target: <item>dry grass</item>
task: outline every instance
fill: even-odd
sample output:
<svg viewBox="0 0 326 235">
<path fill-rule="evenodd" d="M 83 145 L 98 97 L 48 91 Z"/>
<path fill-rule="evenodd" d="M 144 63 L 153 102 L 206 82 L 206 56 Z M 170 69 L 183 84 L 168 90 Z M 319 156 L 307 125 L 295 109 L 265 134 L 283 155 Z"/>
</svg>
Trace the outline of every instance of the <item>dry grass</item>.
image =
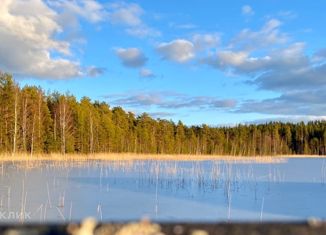
<svg viewBox="0 0 326 235">
<path fill-rule="evenodd" d="M 109 161 L 124 161 L 143 160 L 157 160 L 180 161 L 193 161 L 216 160 L 239 161 L 271 162 L 280 161 L 289 158 L 316 158 L 322 156 L 316 155 L 292 155 L 270 156 L 239 156 L 205 155 L 196 155 L 166 154 L 146 154 L 124 153 L 107 153 L 85 154 L 65 154 L 65 155 L 56 153 L 50 154 L 36 154 L 32 155 L 23 153 L 18 153 L 13 155 L 11 154 L 0 154 L 0 162 L 17 161 L 59 161 L 86 161 L 90 160 Z"/>
</svg>

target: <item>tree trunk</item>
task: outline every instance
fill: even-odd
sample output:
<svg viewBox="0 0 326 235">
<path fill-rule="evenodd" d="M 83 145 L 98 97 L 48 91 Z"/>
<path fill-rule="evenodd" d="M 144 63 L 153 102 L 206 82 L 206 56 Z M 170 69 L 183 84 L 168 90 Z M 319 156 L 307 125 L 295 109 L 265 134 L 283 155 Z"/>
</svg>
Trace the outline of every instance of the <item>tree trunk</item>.
<svg viewBox="0 0 326 235">
<path fill-rule="evenodd" d="M 42 94 L 40 91 L 39 95 L 38 106 L 38 141 L 39 145 L 41 145 L 41 126 L 42 128 L 41 121 L 41 107 L 42 101 L 41 103 L 42 99 Z M 43 146 L 38 146 L 42 148 Z"/>
<path fill-rule="evenodd" d="M 94 137 L 93 128 L 93 121 L 91 113 L 90 116 L 90 147 L 89 149 L 90 153 L 93 153 Z"/>
<path fill-rule="evenodd" d="M 32 129 L 31 144 L 31 148 L 30 153 L 32 157 L 34 150 L 34 138 L 35 124 L 35 115 L 34 113 L 32 125 Z"/>
<path fill-rule="evenodd" d="M 22 131 L 23 151 L 26 151 L 27 147 L 26 143 L 27 131 L 27 98 L 24 98 L 23 102 L 23 106 L 22 121 Z"/>
<path fill-rule="evenodd" d="M 15 95 L 14 112 L 14 128 L 13 145 L 13 154 L 17 153 L 16 152 L 17 138 L 17 115 L 18 99 L 18 92 L 16 88 L 15 91 Z"/>
<path fill-rule="evenodd" d="M 66 138 L 65 134 L 66 130 L 66 108 L 65 103 L 63 103 L 60 108 L 60 116 L 61 132 L 61 153 L 64 154 L 65 154 L 66 148 Z"/>
</svg>

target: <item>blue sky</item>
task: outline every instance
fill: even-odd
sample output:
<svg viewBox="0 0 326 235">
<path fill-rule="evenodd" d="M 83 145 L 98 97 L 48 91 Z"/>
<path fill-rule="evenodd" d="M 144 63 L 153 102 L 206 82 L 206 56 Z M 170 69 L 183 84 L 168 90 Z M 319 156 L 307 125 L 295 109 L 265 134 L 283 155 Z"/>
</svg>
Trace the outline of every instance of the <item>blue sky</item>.
<svg viewBox="0 0 326 235">
<path fill-rule="evenodd" d="M 47 0 L 3 0 L 0 10 L 0 70 L 12 73 L 21 85 L 38 85 L 47 91 L 69 92 L 79 98 L 87 96 L 94 100 L 106 101 L 112 106 L 120 106 L 137 114 L 147 112 L 155 118 L 162 118 L 182 121 L 187 124 L 232 125 L 238 123 L 264 122 L 271 120 L 293 121 L 326 119 L 326 47 L 325 43 L 326 33 L 324 24 L 326 17 L 322 10 L 326 7 L 326 1 L 312 1 L 308 3 L 304 1 L 223 1 L 207 0 L 203 1 L 183 0 L 170 2 L 158 0 L 154 1 Z"/>
</svg>

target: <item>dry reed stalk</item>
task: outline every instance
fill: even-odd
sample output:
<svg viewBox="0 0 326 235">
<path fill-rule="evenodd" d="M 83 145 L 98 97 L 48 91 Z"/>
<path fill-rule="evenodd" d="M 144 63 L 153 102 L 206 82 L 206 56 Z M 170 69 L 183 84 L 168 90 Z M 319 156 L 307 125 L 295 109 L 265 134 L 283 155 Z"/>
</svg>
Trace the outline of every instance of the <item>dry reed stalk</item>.
<svg viewBox="0 0 326 235">
<path fill-rule="evenodd" d="M 21 153 L 11 154 L 2 153 L 0 156 L 0 162 L 24 162 L 47 161 L 77 162 L 84 161 L 92 160 L 109 161 L 124 161 L 147 160 L 154 160 L 177 161 L 196 161 L 213 160 L 242 161 L 245 163 L 248 162 L 253 162 L 270 163 L 283 161 L 289 158 L 319 158 L 322 156 L 316 155 L 292 155 L 270 156 L 233 156 L 211 155 L 196 155 L 174 154 L 146 154 L 124 153 L 106 153 L 84 154 L 66 154 L 64 155 L 56 153 L 46 154 L 40 154 L 34 153 L 32 157 L 28 154 Z"/>
</svg>

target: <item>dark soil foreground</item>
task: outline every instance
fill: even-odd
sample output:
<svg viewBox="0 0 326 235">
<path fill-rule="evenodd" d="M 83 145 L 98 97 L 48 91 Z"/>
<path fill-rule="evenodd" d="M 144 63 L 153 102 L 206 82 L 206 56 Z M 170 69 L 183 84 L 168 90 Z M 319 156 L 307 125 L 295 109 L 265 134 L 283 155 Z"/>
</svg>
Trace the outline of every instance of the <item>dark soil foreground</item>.
<svg viewBox="0 0 326 235">
<path fill-rule="evenodd" d="M 326 222 L 314 220 L 302 223 L 219 223 L 215 224 L 195 223 L 173 223 L 153 224 L 148 221 L 144 221 L 137 223 L 118 223 L 96 224 L 94 220 L 83 222 L 80 226 L 79 224 L 59 225 L 0 225 L 0 235 L 55 235 L 59 234 L 66 235 L 144 235 L 212 235 L 289 235 L 326 235 Z"/>
</svg>

